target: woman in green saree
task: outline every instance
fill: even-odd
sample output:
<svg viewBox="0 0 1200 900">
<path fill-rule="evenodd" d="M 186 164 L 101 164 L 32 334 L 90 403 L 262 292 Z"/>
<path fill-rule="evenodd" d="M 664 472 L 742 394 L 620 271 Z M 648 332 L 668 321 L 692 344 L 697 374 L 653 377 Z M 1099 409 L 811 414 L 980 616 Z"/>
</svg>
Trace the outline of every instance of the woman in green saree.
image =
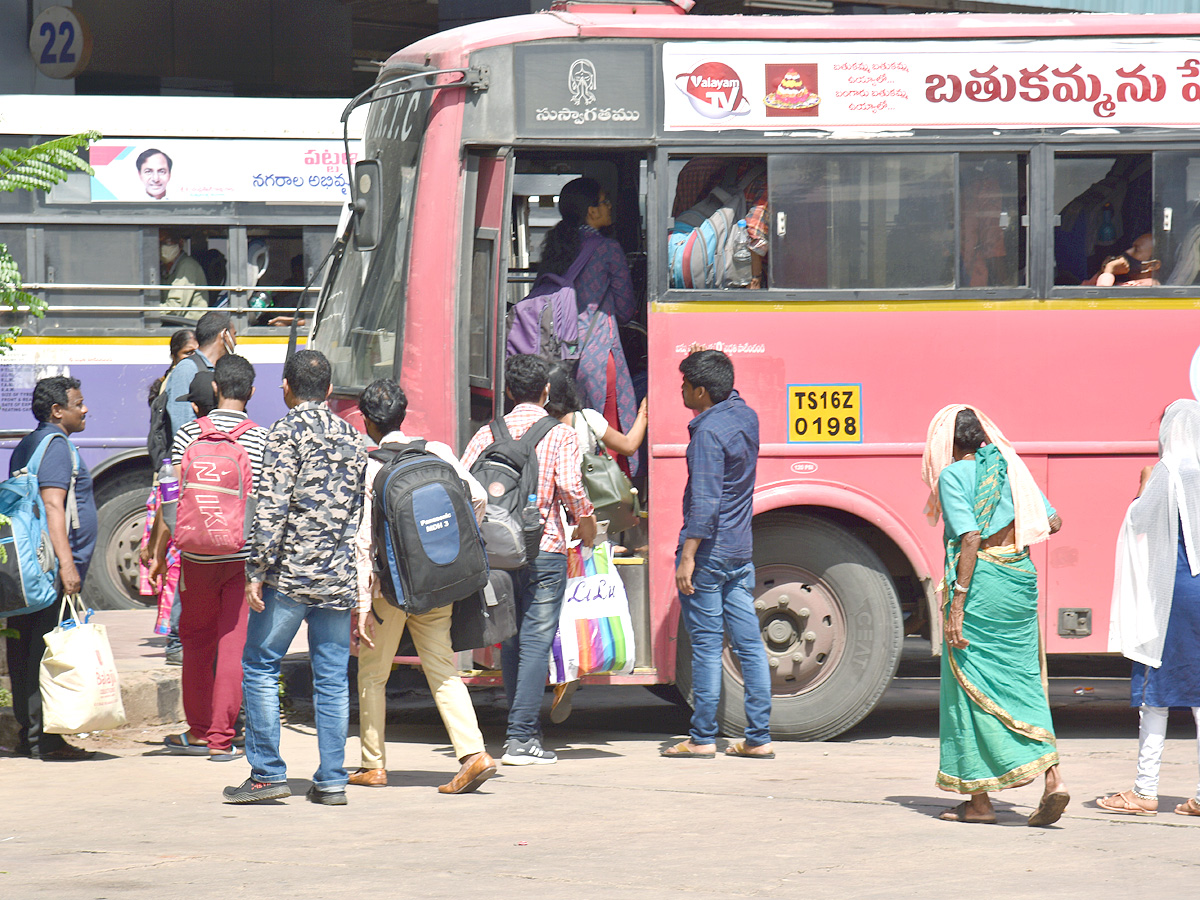
<svg viewBox="0 0 1200 900">
<path fill-rule="evenodd" d="M 941 815 L 942 820 L 994 824 L 995 814 L 988 792 L 1025 785 L 1044 773 L 1047 782 L 1041 802 L 1027 824 L 1040 827 L 1057 821 L 1070 800 L 1059 771 L 1039 639 L 1037 574 L 1027 548 L 1058 530 L 1062 522 L 1002 433 L 982 413 L 959 404 L 943 408 L 931 423 L 923 460 L 923 478 L 932 491 L 926 511 L 932 524 L 943 518 L 947 563 L 942 605 L 944 637 L 941 671 L 940 762 L 936 783 L 943 790 L 970 795 L 970 799 Z"/>
</svg>

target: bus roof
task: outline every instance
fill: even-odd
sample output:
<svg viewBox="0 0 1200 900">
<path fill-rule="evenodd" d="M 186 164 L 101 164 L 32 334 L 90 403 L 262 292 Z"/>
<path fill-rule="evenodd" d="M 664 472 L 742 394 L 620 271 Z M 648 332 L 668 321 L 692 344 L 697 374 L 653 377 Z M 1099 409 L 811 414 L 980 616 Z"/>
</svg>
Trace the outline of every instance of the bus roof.
<svg viewBox="0 0 1200 900">
<path fill-rule="evenodd" d="M 425 58 L 461 54 L 488 47 L 540 40 L 572 38 L 643 38 L 676 40 L 772 40 L 969 39 L 1026 37 L 1035 38 L 1105 36 L 1133 37 L 1200 34 L 1200 14 L 1135 15 L 1131 14 L 981 14 L 937 13 L 865 16 L 687 16 L 647 13 L 638 15 L 552 11 L 467 25 L 430 36 L 394 54 L 389 62 L 424 62 Z"/>
<path fill-rule="evenodd" d="M 342 139 L 340 116 L 348 99 L 241 98 L 220 97 L 49 95 L 6 95 L 0 107 L 0 134 L 50 136 L 97 130 L 106 136 L 145 137 Z M 361 121 L 351 124 L 351 138 L 361 138 Z"/>
</svg>

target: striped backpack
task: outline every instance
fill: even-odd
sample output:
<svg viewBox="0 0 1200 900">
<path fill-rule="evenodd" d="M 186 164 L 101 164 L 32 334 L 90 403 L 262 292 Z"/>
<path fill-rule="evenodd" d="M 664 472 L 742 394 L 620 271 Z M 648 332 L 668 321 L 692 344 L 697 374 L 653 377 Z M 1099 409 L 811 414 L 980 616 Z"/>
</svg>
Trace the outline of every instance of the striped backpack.
<svg viewBox="0 0 1200 900">
<path fill-rule="evenodd" d="M 728 166 L 720 184 L 698 203 L 675 218 L 675 222 L 668 239 L 668 267 L 671 288 L 719 288 L 725 286 L 726 272 L 731 268 L 738 221 L 746 217 L 747 208 L 745 193 L 748 186 L 765 172 L 765 166 L 752 166 L 740 181 L 736 176 L 740 160 L 733 160 Z"/>
</svg>

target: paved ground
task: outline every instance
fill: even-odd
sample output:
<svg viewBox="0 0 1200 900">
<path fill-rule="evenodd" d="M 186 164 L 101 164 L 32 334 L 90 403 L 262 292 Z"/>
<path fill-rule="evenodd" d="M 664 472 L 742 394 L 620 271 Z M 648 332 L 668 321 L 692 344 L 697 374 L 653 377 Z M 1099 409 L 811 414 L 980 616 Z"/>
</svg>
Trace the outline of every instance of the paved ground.
<svg viewBox="0 0 1200 900">
<path fill-rule="evenodd" d="M 923 897 L 978 892 L 1002 898 L 1093 897 L 1152 882 L 1156 897 L 1196 897 L 1200 821 L 1166 813 L 1152 819 L 1127 819 L 1100 813 L 1091 802 L 1098 793 L 1130 786 L 1136 729 L 1124 679 L 1057 678 L 1051 685 L 1065 774 L 1075 799 L 1059 827 L 1032 830 L 1023 824 L 1041 789 L 1032 785 L 999 795 L 997 827 L 950 824 L 934 818 L 955 799 L 932 786 L 937 759 L 935 678 L 899 678 L 875 713 L 837 742 L 777 745 L 777 760 L 663 760 L 656 756 L 666 737 L 686 730 L 685 714 L 640 688 L 586 688 L 577 695 L 576 712 L 564 726 L 548 726 L 546 742 L 562 755 L 557 766 L 509 768 L 474 795 L 442 796 L 434 789 L 457 768 L 429 700 L 411 693 L 392 702 L 387 789 L 351 788 L 347 808 L 318 807 L 303 801 L 316 750 L 309 709 L 299 704 L 284 726 L 284 747 L 295 796 L 283 802 L 245 807 L 222 805 L 219 790 L 246 777 L 246 765 L 164 755 L 159 743 L 169 726 L 144 727 L 80 740 L 101 753 L 89 763 L 45 763 L 0 756 L 0 899 L 82 900 L 129 898 L 320 898 L 358 895 L 433 898 L 656 898 L 672 895 L 703 900 L 743 897 Z M 1167 810 L 1189 793 L 1197 777 L 1196 748 L 1185 716 L 1173 722 L 1163 770 L 1163 806 Z M 490 689 L 475 694 L 485 734 L 494 750 L 502 735 L 503 701 Z M 358 739 L 351 737 L 347 760 L 357 763 Z"/>
</svg>

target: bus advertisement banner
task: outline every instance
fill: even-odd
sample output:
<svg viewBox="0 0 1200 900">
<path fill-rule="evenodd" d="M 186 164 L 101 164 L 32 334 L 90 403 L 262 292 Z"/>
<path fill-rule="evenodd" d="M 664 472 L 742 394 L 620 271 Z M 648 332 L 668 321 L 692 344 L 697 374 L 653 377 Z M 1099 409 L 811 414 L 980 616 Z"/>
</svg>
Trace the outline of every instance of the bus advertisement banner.
<svg viewBox="0 0 1200 900">
<path fill-rule="evenodd" d="M 662 53 L 665 130 L 796 130 L 962 128 L 1057 128 L 1132 126 L 1193 127 L 1200 116 L 1200 40 L 1188 38 L 1134 39 L 813 43 L 805 42 L 696 42 L 664 44 Z"/>
<path fill-rule="evenodd" d="M 95 202 L 227 202 L 250 201 L 279 203 L 340 204 L 348 198 L 347 161 L 344 145 L 336 140 L 208 140 L 140 138 L 104 140 L 91 145 L 88 158 L 96 173 L 91 179 L 90 201 Z M 350 165 L 361 155 L 358 141 L 351 142 Z"/>
</svg>

